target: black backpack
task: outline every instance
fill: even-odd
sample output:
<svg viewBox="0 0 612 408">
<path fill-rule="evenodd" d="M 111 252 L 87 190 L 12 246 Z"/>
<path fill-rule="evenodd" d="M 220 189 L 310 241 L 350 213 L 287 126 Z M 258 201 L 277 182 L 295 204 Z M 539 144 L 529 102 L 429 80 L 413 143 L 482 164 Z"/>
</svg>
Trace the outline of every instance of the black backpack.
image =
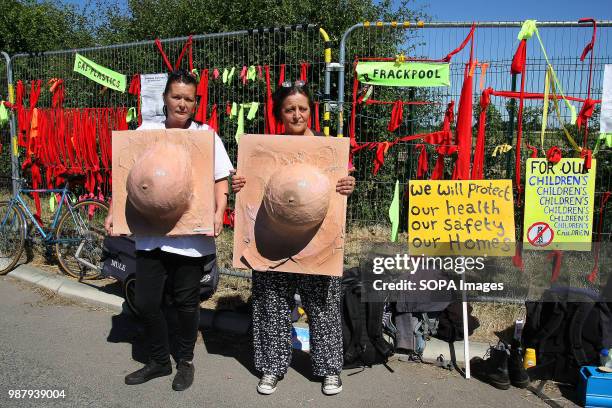
<svg viewBox="0 0 612 408">
<path fill-rule="evenodd" d="M 342 281 L 343 294 L 342 309 L 342 326 L 344 353 L 344 368 L 369 367 L 375 364 L 384 364 L 393 353 L 393 346 L 383 338 L 383 322 L 384 302 L 362 302 L 364 288 L 360 278 L 359 268 L 353 268 L 345 271 Z"/>
<path fill-rule="evenodd" d="M 136 250 L 134 240 L 127 237 L 119 236 L 109 236 L 104 238 L 103 247 L 103 260 L 102 275 L 106 277 L 112 277 L 125 283 L 128 278 L 135 275 L 136 271 Z M 217 288 L 219 280 L 219 271 L 216 259 L 216 254 L 211 254 L 203 257 L 203 273 L 200 282 L 200 301 L 208 300 L 215 292 Z"/>
<path fill-rule="evenodd" d="M 432 335 L 441 340 L 451 343 L 457 341 L 461 341 L 464 339 L 463 326 L 463 311 L 461 302 L 453 302 L 444 309 L 438 316 L 438 324 L 436 328 L 436 332 Z M 476 317 L 472 315 L 473 307 L 469 304 L 467 305 L 468 317 L 468 335 L 472 335 L 475 330 L 480 326 L 480 322 Z"/>
<path fill-rule="evenodd" d="M 524 348 L 534 348 L 536 352 L 536 366 L 527 370 L 531 379 L 552 380 L 560 382 L 575 384 L 578 380 L 580 367 L 587 365 L 599 365 L 599 353 L 601 349 L 612 347 L 612 315 L 609 305 L 584 291 L 566 288 L 546 290 L 539 302 L 526 302 L 527 315 L 522 337 Z"/>
</svg>

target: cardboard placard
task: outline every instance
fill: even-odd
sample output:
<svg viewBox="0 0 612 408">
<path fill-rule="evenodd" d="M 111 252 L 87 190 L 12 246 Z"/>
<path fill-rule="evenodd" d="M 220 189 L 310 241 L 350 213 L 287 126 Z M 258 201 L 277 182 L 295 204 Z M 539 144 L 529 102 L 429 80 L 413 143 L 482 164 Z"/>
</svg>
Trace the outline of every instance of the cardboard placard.
<svg viewBox="0 0 612 408">
<path fill-rule="evenodd" d="M 113 235 L 158 236 L 197 235 L 214 235 L 214 132 L 209 130 L 194 130 L 163 129 L 159 130 L 112 131 L 112 183 Z M 188 210 L 182 216 L 176 224 L 171 226 L 164 226 L 159 223 L 149 223 L 132 207 L 128 200 L 126 182 L 130 171 L 137 160 L 156 142 L 166 142 L 185 147 L 190 156 L 193 193 Z M 167 157 L 168 162 L 174 157 Z"/>
<path fill-rule="evenodd" d="M 529 158 L 526 165 L 525 192 L 525 210 L 523 230 L 523 241 L 525 249 L 543 250 L 566 250 L 591 251 L 596 166 L 596 159 L 592 160 L 591 169 L 587 171 L 584 167 L 584 159 L 576 158 L 565 158 L 554 164 L 543 158 Z"/>
<path fill-rule="evenodd" d="M 468 255 L 509 256 L 514 254 L 515 233 L 513 200 L 511 180 L 468 180 L 460 181 L 442 180 L 438 181 L 426 180 L 409 180 L 408 216 L 409 252 L 415 255 Z"/>
<path fill-rule="evenodd" d="M 349 138 L 337 138 L 310 136 L 245 135 L 240 138 L 238 153 L 238 175 L 244 175 L 248 181 L 237 195 L 234 236 L 233 267 L 263 271 L 276 271 L 336 276 L 342 276 L 346 209 L 346 197 L 334 191 L 337 181 L 348 174 Z M 326 194 L 313 192 L 310 203 L 316 207 L 321 201 L 323 195 L 329 199 L 322 222 L 306 231 L 296 231 L 294 226 L 284 224 L 282 229 L 278 227 L 278 215 L 270 215 L 264 204 L 264 196 L 274 184 L 270 180 L 287 173 L 296 173 L 296 167 L 311 173 L 316 173 L 327 180 Z M 298 174 L 290 188 L 304 188 L 307 193 L 312 186 L 307 177 L 300 179 Z M 300 217 L 302 207 L 298 206 L 296 215 Z"/>
</svg>

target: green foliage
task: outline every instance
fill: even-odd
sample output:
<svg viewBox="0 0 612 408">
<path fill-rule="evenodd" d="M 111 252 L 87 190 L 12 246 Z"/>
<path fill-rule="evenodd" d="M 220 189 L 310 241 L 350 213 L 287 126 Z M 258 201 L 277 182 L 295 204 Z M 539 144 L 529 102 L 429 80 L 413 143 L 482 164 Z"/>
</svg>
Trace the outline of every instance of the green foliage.
<svg viewBox="0 0 612 408">
<path fill-rule="evenodd" d="M 297 24 L 317 24 L 325 29 L 332 38 L 337 40 L 353 24 L 363 21 L 414 19 L 416 15 L 410 5 L 411 0 L 402 0 L 394 7 L 391 0 L 376 2 L 369 0 L 282 0 L 253 0 L 249 1 L 203 0 L 199 1 L 187 0 L 128 0 L 128 14 L 115 7 L 100 8 L 108 24 L 99 26 L 99 39 L 105 43 L 113 43 L 149 39 L 156 37 L 165 38 L 198 34 L 224 32 L 263 27 L 276 27 Z"/>
<path fill-rule="evenodd" d="M 93 44 L 93 35 L 88 24 L 88 18 L 73 6 L 47 0 L 42 1 L 30 0 L 1 0 L 0 5 L 0 49 L 10 54 L 22 52 L 39 52 L 51 50 L 89 46 Z"/>
</svg>

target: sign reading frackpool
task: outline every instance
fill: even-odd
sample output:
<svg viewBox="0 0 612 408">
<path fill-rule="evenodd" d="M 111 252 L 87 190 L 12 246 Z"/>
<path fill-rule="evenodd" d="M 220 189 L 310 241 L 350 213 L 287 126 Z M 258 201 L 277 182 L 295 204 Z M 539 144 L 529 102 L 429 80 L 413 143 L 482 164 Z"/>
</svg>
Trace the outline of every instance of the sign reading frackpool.
<svg viewBox="0 0 612 408">
<path fill-rule="evenodd" d="M 405 62 L 401 63 L 391 62 L 369 61 L 361 61 L 357 63 L 356 70 L 360 82 L 369 84 L 387 86 L 416 87 L 429 87 L 450 86 L 450 76 L 449 63 L 415 62 Z"/>
<path fill-rule="evenodd" d="M 561 159 L 558 163 L 554 164 L 544 159 L 527 159 L 526 177 L 524 227 L 524 247 L 530 249 L 554 249 L 587 251 L 591 249 L 595 182 L 596 160 L 592 160 L 591 168 L 587 170 L 584 166 L 584 159 L 576 158 Z"/>
</svg>

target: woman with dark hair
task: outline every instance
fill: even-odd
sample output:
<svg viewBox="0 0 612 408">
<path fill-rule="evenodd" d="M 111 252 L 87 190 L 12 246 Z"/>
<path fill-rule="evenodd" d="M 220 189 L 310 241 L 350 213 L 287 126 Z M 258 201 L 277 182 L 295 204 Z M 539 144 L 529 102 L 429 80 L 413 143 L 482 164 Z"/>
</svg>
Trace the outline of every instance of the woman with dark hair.
<svg viewBox="0 0 612 408">
<path fill-rule="evenodd" d="M 150 362 L 140 369 L 126 376 L 125 383 L 129 385 L 141 384 L 155 378 L 172 374 L 169 346 L 167 324 L 161 307 L 166 281 L 173 282 L 170 289 L 178 315 L 177 352 L 177 372 L 171 387 L 177 391 L 185 390 L 192 384 L 194 375 L 193 357 L 199 323 L 200 307 L 199 289 L 204 267 L 216 254 L 214 238 L 201 235 L 188 236 L 158 237 L 135 237 L 137 261 L 135 302 L 145 326 L 145 334 L 150 343 L 151 353 Z M 195 112 L 197 81 L 188 71 L 176 71 L 169 75 L 163 95 L 165 120 L 145 122 L 136 130 L 165 129 L 178 129 L 211 130 L 207 125 L 195 122 L 192 117 Z M 214 236 L 220 235 L 223 225 L 223 215 L 227 205 L 228 187 L 227 178 L 233 167 L 219 136 L 215 133 L 214 193 L 216 206 L 214 221 Z M 112 212 L 106 219 L 105 227 L 108 233 L 112 232 Z"/>
<path fill-rule="evenodd" d="M 340 376 L 343 363 L 343 350 L 341 324 L 341 292 L 340 277 L 264 271 L 252 271 L 253 331 L 256 369 L 262 373 L 257 389 L 262 394 L 272 394 L 276 389 L 277 383 L 286 373 L 290 363 L 292 351 L 291 344 L 291 325 L 290 314 L 295 305 L 294 296 L 298 290 L 309 320 L 311 353 L 314 375 L 323 377 L 322 392 L 327 395 L 333 395 L 343 391 Z M 286 83 L 274 93 L 273 113 L 276 119 L 284 125 L 286 135 L 324 136 L 309 129 L 308 124 L 313 108 L 313 101 L 304 82 L 299 81 L 294 83 Z M 336 190 L 339 194 L 349 195 L 354 191 L 355 179 L 351 176 L 346 176 L 337 181 Z M 245 175 L 233 175 L 232 180 L 232 190 L 237 193 L 245 186 L 246 179 Z"/>
</svg>

